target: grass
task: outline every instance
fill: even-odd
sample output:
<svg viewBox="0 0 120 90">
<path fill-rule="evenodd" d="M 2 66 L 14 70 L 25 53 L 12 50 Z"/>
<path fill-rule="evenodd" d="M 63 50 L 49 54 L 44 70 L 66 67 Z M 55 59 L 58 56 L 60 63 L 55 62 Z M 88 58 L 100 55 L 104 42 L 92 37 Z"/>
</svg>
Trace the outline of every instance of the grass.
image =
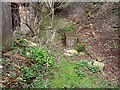
<svg viewBox="0 0 120 90">
<path fill-rule="evenodd" d="M 79 71 L 80 74 L 76 73 L 76 66 L 78 62 L 74 62 L 70 60 L 68 61 L 69 60 L 65 60 L 61 61 L 58 65 L 58 67 L 55 73 L 54 77 L 55 78 L 51 80 L 51 86 L 49 87 L 60 88 L 72 88 L 76 87 L 83 88 L 105 88 L 110 87 L 112 86 L 108 85 L 108 81 L 107 83 L 104 79 L 96 77 L 97 76 L 92 76 L 91 74 L 91 76 L 87 73 L 85 72 L 90 72 L 89 70 L 87 71 L 87 69 L 83 68 L 84 69 Z M 83 65 L 82 67 L 81 65 L 80 68 L 84 67 Z M 85 66 L 86 67 L 88 67 L 88 65 Z M 99 74 L 98 75 L 99 77 Z"/>
<path fill-rule="evenodd" d="M 64 64 L 59 64 L 58 67 L 58 71 L 55 75 L 54 79 L 52 81 L 52 86 L 55 87 L 60 87 L 58 88 L 62 87 L 61 88 L 67 87 L 71 87 L 75 86 L 76 83 L 77 85 L 76 81 L 78 81 L 77 78 L 77 76 L 74 71 L 75 65 L 75 63 L 71 63 L 68 61 L 64 61 L 66 62 L 61 62 Z"/>
</svg>

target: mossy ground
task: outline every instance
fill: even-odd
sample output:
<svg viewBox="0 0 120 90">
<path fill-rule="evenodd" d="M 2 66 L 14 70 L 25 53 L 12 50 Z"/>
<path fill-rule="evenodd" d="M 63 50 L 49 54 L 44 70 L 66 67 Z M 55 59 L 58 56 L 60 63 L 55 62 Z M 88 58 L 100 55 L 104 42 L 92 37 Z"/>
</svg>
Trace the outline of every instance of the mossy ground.
<svg viewBox="0 0 120 90">
<path fill-rule="evenodd" d="M 58 62 L 57 71 L 56 69 L 54 77 L 51 81 L 51 87 L 58 88 L 76 88 L 74 87 L 81 88 L 101 88 L 114 87 L 108 84 L 110 83 L 106 81 L 102 78 L 100 78 L 99 74 L 94 75 L 96 76 L 91 76 L 87 74 L 84 78 L 84 76 L 79 76 L 76 72 L 76 63 L 79 63 L 74 61 L 68 60 L 70 61 L 66 60 L 61 61 L 59 64 Z M 89 71 L 86 71 L 82 73 L 88 72 Z"/>
</svg>

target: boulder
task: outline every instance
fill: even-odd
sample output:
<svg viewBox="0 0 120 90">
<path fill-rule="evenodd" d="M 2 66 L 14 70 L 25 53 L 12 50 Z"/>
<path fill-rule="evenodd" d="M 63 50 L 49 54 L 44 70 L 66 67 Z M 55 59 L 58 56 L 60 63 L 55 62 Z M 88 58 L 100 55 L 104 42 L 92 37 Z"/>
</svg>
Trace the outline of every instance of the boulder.
<svg viewBox="0 0 120 90">
<path fill-rule="evenodd" d="M 77 41 L 77 37 L 71 36 L 66 36 L 66 44 L 67 48 L 72 49 L 76 49 Z"/>
<path fill-rule="evenodd" d="M 73 49 L 68 50 L 66 49 L 65 49 L 64 50 L 64 55 L 69 56 L 73 56 L 77 54 L 79 53 L 75 50 Z"/>
<path fill-rule="evenodd" d="M 94 61 L 93 64 L 93 66 L 97 67 L 101 70 L 99 71 L 103 71 L 104 67 L 105 66 L 103 62 Z"/>
</svg>

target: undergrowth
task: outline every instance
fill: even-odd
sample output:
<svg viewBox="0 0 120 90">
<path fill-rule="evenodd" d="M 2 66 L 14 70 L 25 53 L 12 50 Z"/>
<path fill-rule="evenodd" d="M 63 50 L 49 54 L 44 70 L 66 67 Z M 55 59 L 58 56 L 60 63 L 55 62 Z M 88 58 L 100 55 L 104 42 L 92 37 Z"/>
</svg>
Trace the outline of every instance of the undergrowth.
<svg viewBox="0 0 120 90">
<path fill-rule="evenodd" d="M 2 71 L 6 70 L 3 73 L 4 76 L 8 75 L 7 72 L 8 74 L 9 72 L 9 76 L 7 76 L 8 80 L 6 81 L 5 82 L 3 87 L 11 88 L 12 87 L 19 87 L 17 88 L 21 87 L 23 88 L 34 87 L 33 82 L 37 80 L 40 80 L 41 83 L 45 83 L 41 81 L 43 80 L 47 77 L 53 75 L 52 68 L 53 70 L 52 66 L 53 67 L 55 61 L 54 60 L 53 56 L 48 54 L 47 51 L 48 50 L 44 50 L 39 47 L 33 47 L 27 46 L 24 48 L 18 47 L 15 42 L 15 44 L 12 51 L 9 52 L 12 53 L 12 56 L 9 61 L 5 60 L 2 60 L 2 64 L 5 65 L 5 69 Z M 22 42 L 22 44 L 27 44 L 23 42 Z M 20 42 L 23 41 L 25 40 L 20 40 Z"/>
<path fill-rule="evenodd" d="M 3 72 L 4 77 L 5 76 L 9 73 L 9 76 L 7 76 L 8 80 L 4 83 L 4 87 L 11 88 L 17 87 L 20 88 L 20 87 L 25 88 L 105 88 L 116 87 L 112 83 L 105 80 L 103 79 L 105 78 L 101 78 L 102 74 L 98 68 L 94 66 L 89 65 L 88 61 L 86 60 L 74 61 L 74 56 L 72 57 L 65 57 L 62 53 L 62 52 L 51 50 L 53 49 L 48 49 L 44 50 L 39 47 L 32 47 L 28 46 L 24 48 L 17 47 L 16 44 L 11 53 L 15 57 L 8 61 L 3 60 L 3 63 L 5 72 Z M 58 57 L 60 59 L 58 63 L 57 61 Z M 23 42 L 21 43 L 26 44 L 26 43 Z M 83 45 L 82 48 L 83 50 Z"/>
</svg>

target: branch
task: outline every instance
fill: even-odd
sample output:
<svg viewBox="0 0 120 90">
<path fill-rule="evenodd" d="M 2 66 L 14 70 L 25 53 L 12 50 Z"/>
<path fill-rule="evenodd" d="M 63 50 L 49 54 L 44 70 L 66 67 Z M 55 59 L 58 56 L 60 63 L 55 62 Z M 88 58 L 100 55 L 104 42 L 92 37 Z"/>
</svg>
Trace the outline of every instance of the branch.
<svg viewBox="0 0 120 90">
<path fill-rule="evenodd" d="M 26 23 L 22 23 L 24 24 L 28 27 L 31 32 L 33 38 L 34 35 L 35 36 L 34 30 Z"/>
</svg>

